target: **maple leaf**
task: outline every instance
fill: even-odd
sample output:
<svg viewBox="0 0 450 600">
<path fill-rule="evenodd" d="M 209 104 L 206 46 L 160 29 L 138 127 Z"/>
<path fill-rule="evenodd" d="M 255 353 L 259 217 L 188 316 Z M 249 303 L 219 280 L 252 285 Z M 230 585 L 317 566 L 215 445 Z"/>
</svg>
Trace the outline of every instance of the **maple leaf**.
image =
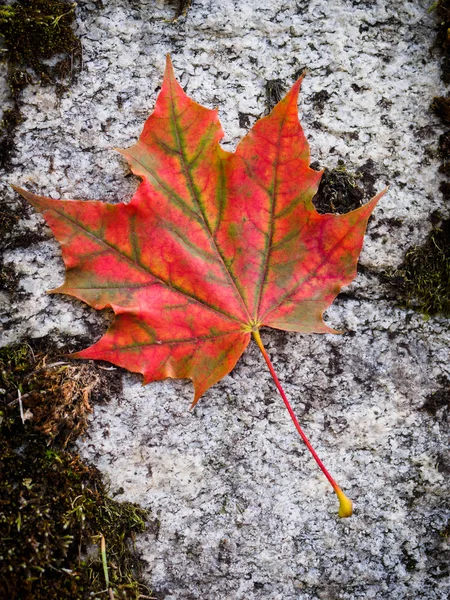
<svg viewBox="0 0 450 600">
<path fill-rule="evenodd" d="M 76 358 L 101 359 L 142 374 L 145 383 L 166 378 L 191 378 L 195 388 L 194 404 L 207 389 L 231 371 L 254 335 L 297 429 L 339 497 L 341 517 L 351 515 L 351 504 L 326 470 L 301 429 L 278 380 L 258 332 L 262 326 L 305 333 L 333 333 L 321 316 L 342 288 L 354 278 L 367 221 L 383 191 L 365 205 L 345 215 L 318 214 L 312 204 L 322 173 L 311 169 L 309 148 L 298 118 L 297 100 L 302 77 L 267 116 L 258 121 L 232 154 L 222 149 L 219 143 L 223 135 L 216 110 L 206 109 L 189 98 L 176 80 L 168 57 L 164 80 L 153 114 L 148 118 L 137 144 L 122 151 L 132 170 L 142 180 L 131 202 L 112 205 L 100 201 L 54 200 L 15 188 L 43 214 L 61 246 L 67 273 L 64 285 L 52 291 L 72 295 L 99 310 L 110 306 L 116 315 L 113 324 L 96 344 L 71 356 Z"/>
</svg>

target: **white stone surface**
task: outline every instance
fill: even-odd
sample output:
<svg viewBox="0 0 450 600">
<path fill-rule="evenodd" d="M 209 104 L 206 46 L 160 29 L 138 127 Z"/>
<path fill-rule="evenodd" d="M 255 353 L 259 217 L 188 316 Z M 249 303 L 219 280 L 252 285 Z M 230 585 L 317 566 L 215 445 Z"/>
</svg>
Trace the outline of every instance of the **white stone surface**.
<svg viewBox="0 0 450 600">
<path fill-rule="evenodd" d="M 433 96 L 443 92 L 438 63 L 430 53 L 434 23 L 428 1 L 272 0 L 195 0 L 186 18 L 169 23 L 175 9 L 167 1 L 113 0 L 100 9 L 90 2 L 78 2 L 77 14 L 85 66 L 75 85 L 59 101 L 52 88 L 29 87 L 24 94 L 24 121 L 18 130 L 14 170 L 3 178 L 4 195 L 12 201 L 9 182 L 55 197 L 99 198 L 115 202 L 129 199 L 138 183 L 114 148 L 133 144 L 154 104 L 168 51 L 184 88 L 198 103 L 219 107 L 227 149 L 234 147 L 246 130 L 239 126 L 239 113 L 249 113 L 251 123 L 265 113 L 265 80 L 281 79 L 287 88 L 304 68 L 308 69 L 299 106 L 313 161 L 332 168 L 341 158 L 351 170 L 373 159 L 378 190 L 391 183 L 371 222 L 360 262 L 368 268 L 326 314 L 329 323 L 348 332 L 341 336 L 304 336 L 266 330 L 262 334 L 296 412 L 325 463 L 355 502 L 355 516 L 346 520 L 337 520 L 335 496 L 300 442 L 255 347 L 251 346 L 232 373 L 207 393 L 193 412 L 188 411 L 192 390 L 186 382 L 161 382 L 142 387 L 138 376 L 117 374 L 124 379 L 123 395 L 96 409 L 89 433 L 79 450 L 108 476 L 117 498 L 135 501 L 149 508 L 161 524 L 136 540 L 148 566 L 146 575 L 158 598 L 217 600 L 409 599 L 440 600 L 448 597 L 448 542 L 443 533 L 448 515 L 447 452 L 448 431 L 443 409 L 434 416 L 420 410 L 427 396 L 439 388 L 439 376 L 449 375 L 449 326 L 444 319 L 423 320 L 421 316 L 398 308 L 374 273 L 399 264 L 406 248 L 424 239 L 430 228 L 429 217 L 434 210 L 446 211 L 438 190 L 439 178 L 436 154 L 439 125 L 428 109 Z M 104 318 L 69 298 L 44 293 L 64 280 L 61 253 L 39 217 L 30 212 L 17 229 L 42 233 L 43 241 L 5 252 L 5 261 L 20 273 L 20 294 L 14 299 L 3 298 L 4 344 L 45 334 L 66 345 L 68 338 L 96 341 Z M 322 109 L 314 109 L 314 94 L 325 89 L 332 95 Z"/>
</svg>

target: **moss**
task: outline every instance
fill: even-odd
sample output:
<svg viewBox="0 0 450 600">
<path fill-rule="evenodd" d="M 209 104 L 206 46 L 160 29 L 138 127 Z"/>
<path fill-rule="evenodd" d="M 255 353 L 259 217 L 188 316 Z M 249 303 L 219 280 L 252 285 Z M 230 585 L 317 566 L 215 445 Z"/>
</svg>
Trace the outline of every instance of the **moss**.
<svg viewBox="0 0 450 600">
<path fill-rule="evenodd" d="M 285 90 L 284 85 L 282 80 L 278 79 L 272 80 L 267 80 L 265 84 L 265 88 L 266 102 L 267 112 L 270 112 L 275 106 L 282 98 Z"/>
<path fill-rule="evenodd" d="M 358 184 L 361 178 L 358 174 L 352 174 L 346 170 L 344 163 L 341 159 L 335 169 L 325 169 L 317 193 L 313 199 L 314 206 L 319 213 L 336 213 L 340 214 L 348 212 L 362 206 L 364 199 L 364 191 L 360 188 Z M 318 168 L 317 163 L 312 163 L 311 168 Z"/>
<path fill-rule="evenodd" d="M 2 283 L 2 290 L 10 295 L 18 293 L 19 283 L 19 277 L 15 271 L 11 266 L 0 263 L 0 280 Z"/>
<path fill-rule="evenodd" d="M 441 63 L 442 74 L 442 78 L 445 83 L 450 83 L 450 37 L 448 32 L 450 31 L 450 0 L 438 0 L 433 6 L 436 12 L 438 18 L 437 27 L 437 34 L 435 42 L 435 46 L 441 49 L 443 55 Z M 450 174 L 450 131 L 447 131 L 439 137 L 439 155 L 442 160 L 439 171 L 448 177 Z M 450 126 L 450 97 L 435 97 L 431 104 L 431 109 L 439 118 L 446 127 Z M 450 186 L 448 182 L 442 182 L 439 187 L 446 202 L 450 197 Z"/>
<path fill-rule="evenodd" d="M 14 150 L 13 136 L 15 129 L 22 119 L 20 111 L 21 106 L 20 93 L 25 86 L 34 81 L 44 84 L 56 83 L 64 90 L 66 86 L 60 82 L 70 80 L 81 67 L 81 45 L 73 30 L 75 4 L 60 0 L 19 0 L 11 5 L 0 1 L 0 33 L 3 48 L 2 57 L 8 64 L 8 82 L 11 94 L 12 107 L 4 111 L 0 129 L 0 166 L 9 170 Z M 47 60 L 62 55 L 62 59 L 51 65 Z"/>
<path fill-rule="evenodd" d="M 450 98 L 442 97 L 435 97 L 431 104 L 431 109 L 441 120 L 445 125 L 450 125 Z"/>
<path fill-rule="evenodd" d="M 311 102 L 315 111 L 321 113 L 323 112 L 324 108 L 331 96 L 331 94 L 326 90 L 321 90 L 312 94 L 310 98 L 310 102 Z"/>
<path fill-rule="evenodd" d="M 438 411 L 442 409 L 448 410 L 450 403 L 450 380 L 445 376 L 440 375 L 437 381 L 439 385 L 439 389 L 427 396 L 425 402 L 421 408 L 428 413 L 435 416 Z"/>
<path fill-rule="evenodd" d="M 400 267 L 389 276 L 389 280 L 396 288 L 403 305 L 418 310 L 428 317 L 439 314 L 450 317 L 450 218 L 434 226 L 424 245 L 412 247 L 406 254 L 404 261 Z"/>
<path fill-rule="evenodd" d="M 11 169 L 11 160 L 14 150 L 14 133 L 16 128 L 22 120 L 22 119 L 18 105 L 13 108 L 3 111 L 3 117 L 0 123 L 0 165 L 7 169 Z"/>
<path fill-rule="evenodd" d="M 0 6 L 0 33 L 2 37 L 8 63 L 17 67 L 31 67 L 39 79 L 44 82 L 53 81 L 58 70 L 58 66 L 51 67 L 43 62 L 57 54 L 65 54 L 70 55 L 78 46 L 79 42 L 73 30 L 75 4 L 59 0 L 20 0 L 12 5 Z"/>
<path fill-rule="evenodd" d="M 450 39 L 448 35 L 448 31 L 450 27 L 450 0 L 438 0 L 434 5 L 435 10 L 438 18 L 437 34 L 435 42 L 435 46 L 441 49 L 443 56 L 441 63 L 442 74 L 442 78 L 445 83 L 450 83 Z"/>
<path fill-rule="evenodd" d="M 447 131 L 439 137 L 439 155 L 442 160 L 439 170 L 442 173 L 448 175 L 450 174 L 450 131 Z"/>
<path fill-rule="evenodd" d="M 186 16 L 192 2 L 192 0 L 176 0 L 176 4 L 177 4 L 175 20 L 183 16 Z"/>
<path fill-rule="evenodd" d="M 57 360 L 42 353 L 34 354 L 29 345 L 0 349 L 0 597 L 10 600 L 75 600 L 89 598 L 100 594 L 118 599 L 136 599 L 149 591 L 137 578 L 141 567 L 132 543 L 134 534 L 146 529 L 147 512 L 132 503 L 121 503 L 111 499 L 98 471 L 82 462 L 79 456 L 68 448 L 68 443 L 84 428 L 86 415 L 89 411 L 89 396 L 96 386 L 101 386 L 97 367 L 87 365 L 71 366 L 71 372 Z M 105 562 L 98 549 L 103 538 L 106 546 Z M 72 379 L 77 389 L 67 386 Z M 71 435 L 67 438 L 67 431 L 72 425 Z"/>
<path fill-rule="evenodd" d="M 166 22 L 174 23 L 180 18 L 186 16 L 192 4 L 192 0 L 170 0 L 170 4 L 174 6 L 175 12 L 175 16 L 167 20 Z"/>
</svg>

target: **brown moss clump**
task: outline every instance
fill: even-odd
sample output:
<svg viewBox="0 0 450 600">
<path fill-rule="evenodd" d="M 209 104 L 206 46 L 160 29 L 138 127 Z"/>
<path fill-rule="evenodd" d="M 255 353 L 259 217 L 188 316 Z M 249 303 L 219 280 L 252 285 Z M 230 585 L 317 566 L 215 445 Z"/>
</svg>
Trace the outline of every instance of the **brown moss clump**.
<svg viewBox="0 0 450 600">
<path fill-rule="evenodd" d="M 98 471 L 82 462 L 77 454 L 69 450 L 70 442 L 85 429 L 87 416 L 90 411 L 90 398 L 103 383 L 99 367 L 87 365 L 69 365 L 55 357 L 49 357 L 42 353 L 35 355 L 29 344 L 0 349 L 0 598 L 11 600 L 81 600 L 102 594 L 106 597 L 125 600 L 150 596 L 148 589 L 138 580 L 141 565 L 133 547 L 133 536 L 146 528 L 147 513 L 135 504 L 117 502 L 108 497 L 106 487 Z M 105 553 L 99 552 L 102 539 L 105 545 Z"/>
<path fill-rule="evenodd" d="M 401 300 L 406 307 L 417 309 L 427 317 L 439 314 L 450 317 L 450 219 L 441 222 L 433 228 L 426 241 L 423 245 L 413 247 L 407 252 L 403 263 L 389 278 L 391 283 L 397 288 Z"/>
<path fill-rule="evenodd" d="M 47 436 L 49 443 L 55 442 L 63 448 L 86 431 L 87 419 L 92 410 L 89 400 L 91 392 L 100 382 L 99 370 L 87 364 L 71 364 L 66 361 L 50 360 L 47 355 L 32 355 L 32 350 L 25 345 L 10 351 L 6 349 L 0 353 L 0 382 L 3 388 L 13 388 L 5 397 L 4 401 L 8 407 L 20 406 L 26 420 L 32 421 L 33 428 Z"/>
</svg>

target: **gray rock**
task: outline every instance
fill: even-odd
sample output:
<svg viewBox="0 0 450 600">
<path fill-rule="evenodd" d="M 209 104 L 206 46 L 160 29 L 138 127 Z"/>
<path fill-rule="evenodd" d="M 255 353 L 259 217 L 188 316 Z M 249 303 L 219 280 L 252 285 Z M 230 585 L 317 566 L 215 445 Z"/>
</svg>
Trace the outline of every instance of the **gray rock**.
<svg viewBox="0 0 450 600">
<path fill-rule="evenodd" d="M 428 397 L 440 387 L 440 377 L 449 375 L 449 322 L 437 317 L 426 321 L 419 315 L 398 308 L 377 274 L 400 263 L 406 248 L 423 240 L 431 227 L 428 217 L 435 210 L 446 211 L 438 189 L 437 139 L 441 128 L 428 109 L 433 96 L 443 93 L 437 61 L 430 55 L 434 23 L 427 0 L 409 2 L 332 0 L 194 1 L 187 17 L 170 23 L 175 10 L 169 3 L 115 0 L 97 9 L 93 3 L 79 2 L 77 13 L 85 66 L 75 85 L 59 101 L 51 88 L 29 87 L 24 94 L 24 121 L 19 128 L 14 168 L 1 185 L 4 195 L 12 201 L 10 182 L 53 197 L 129 200 L 138 183 L 114 148 L 133 144 L 154 104 L 162 77 L 165 54 L 170 51 L 178 78 L 192 98 L 209 107 L 217 106 L 225 132 L 224 148 L 233 149 L 250 124 L 265 113 L 265 82 L 279 78 L 286 90 L 304 68 L 308 69 L 299 106 L 313 161 L 332 168 L 340 158 L 352 170 L 372 159 L 379 189 L 391 185 L 371 220 L 361 258 L 364 270 L 327 313 L 327 321 L 345 335 L 304 336 L 265 329 L 262 336 L 299 418 L 324 462 L 356 505 L 352 519 L 338 520 L 335 496 L 299 440 L 256 347 L 252 344 L 232 373 L 207 393 L 193 412 L 188 410 L 193 390 L 187 382 L 165 381 L 142 387 L 139 376 L 117 373 L 123 380 L 123 395 L 96 409 L 91 427 L 79 450 L 106 474 L 117 497 L 146 505 L 161 524 L 136 540 L 148 566 L 146 574 L 151 587 L 164 599 L 287 600 L 383 598 L 440 600 L 448 597 L 448 498 L 447 413 L 444 407 L 431 414 L 422 408 Z M 21 276 L 17 297 L 2 296 L 3 344 L 48 334 L 62 344 L 67 336 L 95 341 L 105 326 L 103 316 L 72 299 L 44 293 L 64 280 L 59 248 L 40 218 L 32 212 L 17 225 L 19 231 L 38 233 L 41 239 L 28 247 L 7 250 L 4 259 Z M 315 94 L 325 89 L 331 95 L 321 108 L 314 105 Z"/>
</svg>

